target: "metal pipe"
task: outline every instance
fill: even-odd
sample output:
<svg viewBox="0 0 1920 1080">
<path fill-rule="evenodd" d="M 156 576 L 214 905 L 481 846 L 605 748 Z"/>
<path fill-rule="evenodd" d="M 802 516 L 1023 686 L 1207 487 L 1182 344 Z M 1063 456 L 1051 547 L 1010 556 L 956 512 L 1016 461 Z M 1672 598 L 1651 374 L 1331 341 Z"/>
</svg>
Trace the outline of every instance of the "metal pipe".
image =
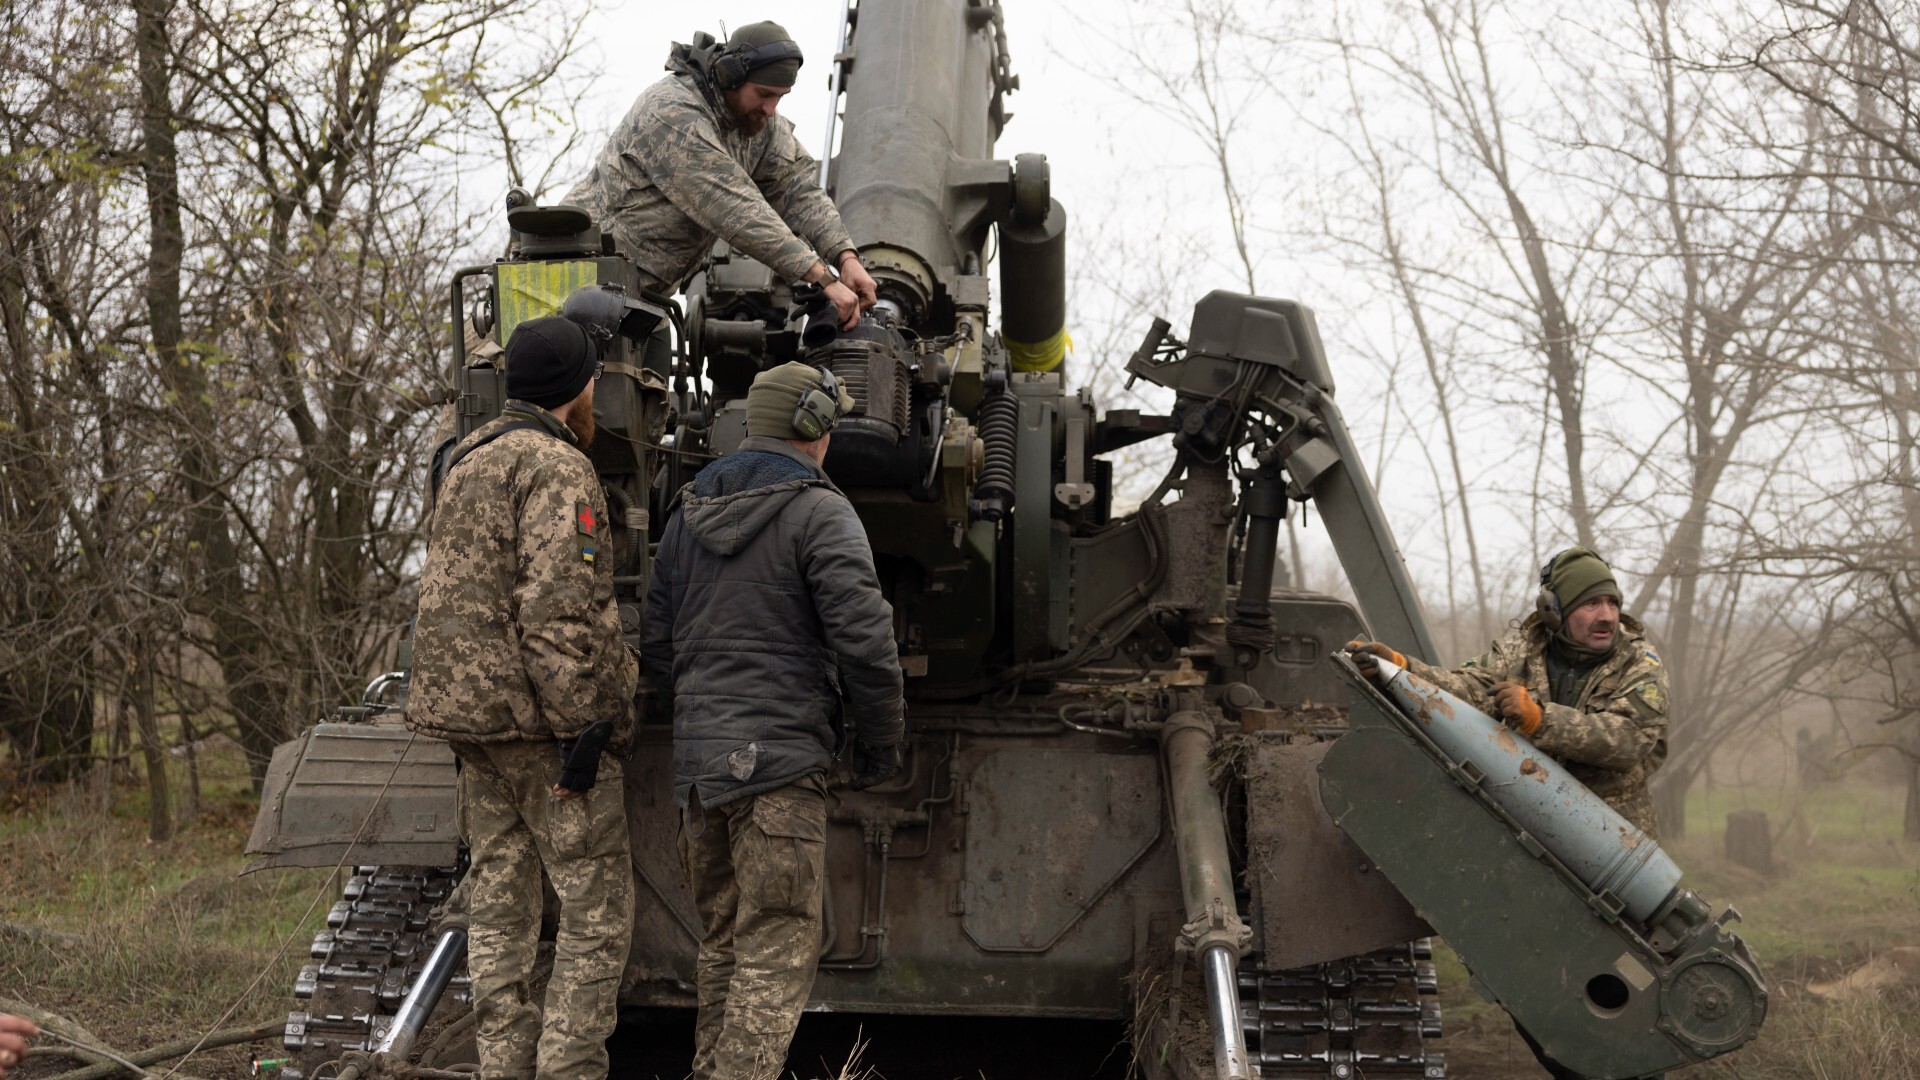
<svg viewBox="0 0 1920 1080">
<path fill-rule="evenodd" d="M 1240 1016 L 1239 990 L 1235 968 L 1250 942 L 1250 930 L 1238 916 L 1224 816 L 1208 773 L 1207 762 L 1214 734 L 1206 715 L 1197 711 L 1174 712 L 1161 734 L 1186 914 L 1183 936 L 1200 958 L 1213 1036 L 1215 1069 L 1218 1080 L 1250 1080 L 1251 1074 Z"/>
<path fill-rule="evenodd" d="M 1210 919 L 1219 904 L 1232 911 L 1235 903 L 1224 821 L 1216 794 L 1207 775 L 1206 764 L 1212 741 L 1212 730 L 1200 713 L 1182 712 L 1170 716 L 1162 735 L 1172 801 L 1187 923 Z"/>
<path fill-rule="evenodd" d="M 1262 468 L 1245 484 L 1242 503 L 1247 516 L 1239 593 L 1226 637 L 1235 649 L 1235 664 L 1251 668 L 1261 653 L 1272 651 L 1274 640 L 1271 592 L 1276 563 L 1280 526 L 1286 515 L 1285 481 L 1275 468 Z"/>
<path fill-rule="evenodd" d="M 1243 1027 L 1239 1014 L 1239 998 L 1236 972 L 1237 960 L 1231 947 L 1221 944 L 1206 949 L 1202 959 L 1204 980 L 1213 1035 L 1213 1050 L 1217 1077 L 1224 1078 L 1251 1078 Z"/>
<path fill-rule="evenodd" d="M 867 892 L 863 878 L 860 941 L 858 951 L 838 958 L 827 955 L 824 947 L 817 965 L 818 969 L 845 972 L 875 970 L 884 962 L 886 954 L 886 901 L 891 837 L 889 833 L 876 842 L 870 839 L 868 846 L 869 858 L 864 864 L 870 866 L 874 848 L 878 847 L 878 898 L 875 907 L 869 907 Z M 871 959 L 866 959 L 868 940 L 873 940 L 874 948 Z M 823 901 L 830 892 L 823 888 Z M 832 947 L 830 940 L 825 948 Z"/>
<path fill-rule="evenodd" d="M 456 927 L 441 934 L 420 974 L 396 1013 L 389 1029 L 376 1052 L 404 1062 L 454 974 L 465 958 L 468 936 L 466 928 Z"/>
<path fill-rule="evenodd" d="M 846 53 L 852 12 L 852 3 L 843 4 L 840 21 L 838 39 L 835 55 L 831 62 L 829 92 L 829 108 L 825 131 L 825 138 L 820 150 L 820 162 L 818 185 L 823 190 L 829 190 L 830 167 L 833 155 L 833 143 L 839 115 L 839 100 L 844 88 L 844 63 L 840 58 Z"/>
<path fill-rule="evenodd" d="M 452 371 L 457 372 L 466 365 L 465 324 L 466 319 L 462 282 L 469 276 L 492 273 L 492 265 L 473 265 L 457 269 L 450 280 L 450 323 L 452 363 Z"/>
</svg>

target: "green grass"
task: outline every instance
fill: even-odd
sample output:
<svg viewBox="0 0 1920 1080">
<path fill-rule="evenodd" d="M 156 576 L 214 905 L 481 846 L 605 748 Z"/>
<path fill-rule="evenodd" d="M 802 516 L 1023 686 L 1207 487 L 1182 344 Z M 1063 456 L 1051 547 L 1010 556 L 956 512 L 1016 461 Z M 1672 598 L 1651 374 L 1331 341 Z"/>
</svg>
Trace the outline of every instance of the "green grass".
<svg viewBox="0 0 1920 1080">
<path fill-rule="evenodd" d="M 1840 1002 L 1822 1000 L 1807 991 L 1808 984 L 1830 981 L 1892 947 L 1920 944 L 1920 845 L 1901 840 L 1904 791 L 1896 787 L 1856 784 L 1847 786 L 1702 789 L 1691 793 L 1688 805 L 1689 836 L 1664 843 L 1685 873 L 1684 882 L 1719 908 L 1731 905 L 1743 915 L 1736 931 L 1757 953 L 1770 986 L 1769 1017 L 1758 1038 L 1738 1052 L 1672 1076 L 1760 1080 L 1920 1078 L 1920 984 Z M 1543 1076 L 1524 1049 L 1513 1050 L 1506 1018 L 1472 991 L 1456 956 L 1443 946 L 1435 950 L 1448 1035 L 1443 1045 L 1455 1059 L 1474 1062 L 1475 1068 L 1449 1070 L 1465 1080 Z M 1730 863 L 1724 854 L 1725 815 L 1734 810 L 1764 810 L 1774 835 L 1773 872 L 1762 873 Z"/>
<path fill-rule="evenodd" d="M 1904 791 L 1896 787 L 1857 784 L 1823 786 L 1805 791 L 1792 787 L 1703 790 L 1689 799 L 1690 836 L 1669 846 L 1687 874 L 1687 883 L 1719 905 L 1732 904 L 1744 916 L 1738 932 L 1756 949 L 1773 989 L 1767 1025 L 1752 1045 L 1723 1061 L 1689 1070 L 1688 1075 L 1766 1080 L 1856 1077 L 1895 1080 L 1920 1076 L 1920 986 L 1910 985 L 1844 1002 L 1823 1001 L 1807 992 L 1807 984 L 1831 980 L 1891 947 L 1920 944 L 1920 845 L 1901 840 Z M 1774 869 L 1765 875 L 1729 863 L 1721 847 L 1726 813 L 1739 808 L 1766 811 L 1774 833 Z"/>
<path fill-rule="evenodd" d="M 1811 961 L 1855 962 L 1893 945 L 1920 943 L 1920 845 L 1901 841 L 1903 794 L 1898 788 L 1826 786 L 1807 792 L 1780 789 L 1699 792 L 1689 801 L 1690 835 L 1669 847 L 1687 874 L 1687 883 L 1719 905 L 1732 904 L 1744 917 L 1740 932 L 1766 961 L 1805 966 Z M 1733 809 L 1765 810 L 1775 833 L 1773 872 L 1765 875 L 1729 863 L 1721 848 L 1726 813 Z"/>
</svg>

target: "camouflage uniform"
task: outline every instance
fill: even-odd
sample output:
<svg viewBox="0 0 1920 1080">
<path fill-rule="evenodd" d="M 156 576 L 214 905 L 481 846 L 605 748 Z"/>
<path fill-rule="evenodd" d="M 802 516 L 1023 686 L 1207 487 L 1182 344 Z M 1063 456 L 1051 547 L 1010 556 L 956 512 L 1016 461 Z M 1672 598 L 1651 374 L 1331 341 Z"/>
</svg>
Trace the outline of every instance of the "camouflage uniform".
<svg viewBox="0 0 1920 1080">
<path fill-rule="evenodd" d="M 1485 653 L 1450 671 L 1409 657 L 1409 670 L 1491 713 L 1493 685 L 1506 681 L 1521 683 L 1542 706 L 1543 722 L 1530 740 L 1635 825 L 1657 837 L 1655 814 L 1647 784 L 1649 775 L 1666 760 L 1669 686 L 1667 672 L 1636 619 L 1621 615 L 1619 643 L 1584 673 L 1576 669 L 1571 693 L 1554 694 L 1549 672 L 1550 633 L 1535 615 L 1500 639 Z"/>
<path fill-rule="evenodd" d="M 783 1068 L 789 1043 L 811 990 L 822 939 L 822 904 L 826 819 L 825 784 L 818 773 L 786 786 L 707 809 L 690 807 L 678 842 L 703 929 L 696 970 L 698 1014 L 692 1076 L 701 1080 L 774 1080 Z"/>
<path fill-rule="evenodd" d="M 578 798 L 562 800 L 551 794 L 560 764 L 552 742 L 453 743 L 460 761 L 459 794 L 462 833 L 470 843 L 469 960 L 483 1078 L 594 1080 L 608 1075 L 605 1042 L 615 1027 L 619 986 L 629 950 L 634 894 L 620 760 L 603 754 L 594 787 Z M 542 909 L 541 871 L 544 866 L 561 905 L 553 965 L 543 1006 L 531 1000 L 529 980 L 534 969 Z"/>
<path fill-rule="evenodd" d="M 459 786 L 462 833 L 472 851 L 469 955 L 483 1076 L 488 1080 L 597 1080 L 608 1072 L 604 1041 L 615 1025 L 617 993 L 631 934 L 633 896 L 620 761 L 633 736 L 631 703 L 638 670 L 622 644 L 608 558 L 605 496 L 588 460 L 557 417 L 524 401 L 510 401 L 504 415 L 470 435 L 462 445 L 479 445 L 450 470 L 439 495 L 420 593 L 406 722 L 415 731 L 449 740 L 462 764 Z M 602 718 L 616 726 L 591 791 L 565 801 L 551 794 L 562 764 L 555 740 L 572 738 Z M 560 924 L 544 1022 L 528 991 L 538 937 L 543 867 L 561 901 Z"/>
<path fill-rule="evenodd" d="M 675 292 L 696 271 L 718 237 L 791 283 L 801 280 L 817 261 L 829 262 L 854 245 L 835 207 L 816 181 L 820 164 L 799 145 L 789 119 L 775 114 L 757 136 L 749 136 L 733 120 L 718 93 L 685 60 L 680 47 L 667 67 L 672 73 L 643 92 L 609 140 L 588 175 L 569 192 L 565 201 L 586 208 L 641 268 L 643 286 L 661 293 Z"/>
</svg>

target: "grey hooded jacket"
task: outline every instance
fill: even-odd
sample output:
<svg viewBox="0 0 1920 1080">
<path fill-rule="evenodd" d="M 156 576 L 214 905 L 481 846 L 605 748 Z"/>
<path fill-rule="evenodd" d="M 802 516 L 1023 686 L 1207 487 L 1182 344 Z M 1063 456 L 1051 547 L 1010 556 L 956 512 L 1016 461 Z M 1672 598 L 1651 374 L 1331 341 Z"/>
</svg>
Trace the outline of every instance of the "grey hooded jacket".
<svg viewBox="0 0 1920 1080">
<path fill-rule="evenodd" d="M 843 690 L 858 739 L 871 747 L 893 746 L 903 736 L 903 687 L 890 607 L 880 591 L 869 543 L 851 504 L 808 457 L 782 440 L 750 436 L 736 452 L 708 466 L 680 492 L 653 565 L 644 625 L 643 660 L 653 685 L 672 702 L 676 800 L 683 808 L 696 788 L 701 806 L 712 806 L 780 787 L 827 769 L 837 747 L 836 724 Z"/>
</svg>

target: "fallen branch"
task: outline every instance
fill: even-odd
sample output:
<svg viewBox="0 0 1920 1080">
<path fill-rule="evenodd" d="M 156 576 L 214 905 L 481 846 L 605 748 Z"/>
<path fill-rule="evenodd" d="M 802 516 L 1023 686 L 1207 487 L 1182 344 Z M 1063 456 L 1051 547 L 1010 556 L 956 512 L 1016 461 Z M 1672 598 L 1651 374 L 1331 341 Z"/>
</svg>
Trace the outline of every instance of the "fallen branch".
<svg viewBox="0 0 1920 1080">
<path fill-rule="evenodd" d="M 22 1001 L 0 996 L 0 1010 L 29 1018 L 44 1031 L 71 1045 L 72 1056 L 95 1062 L 85 1067 L 56 1075 L 52 1080 L 102 1080 L 130 1072 L 136 1077 L 148 1077 L 146 1066 L 185 1055 L 197 1048 L 220 1047 L 270 1038 L 284 1031 L 284 1023 L 277 1022 L 218 1032 L 202 1040 L 198 1038 L 183 1039 L 128 1055 L 121 1054 L 103 1039 L 72 1020 Z M 187 1074 L 174 1073 L 175 1080 L 199 1080 Z"/>
<path fill-rule="evenodd" d="M 203 1041 L 195 1037 L 156 1046 L 127 1056 L 129 1062 L 142 1068 L 179 1057 L 198 1049 L 202 1050 L 260 1041 L 284 1034 L 284 1020 L 245 1028 L 237 1028 L 215 1033 Z M 92 1065 L 57 1075 L 49 1080 L 103 1080 L 126 1071 L 122 1066 L 112 1063 Z M 176 1073 L 176 1080 L 187 1076 Z"/>
</svg>

